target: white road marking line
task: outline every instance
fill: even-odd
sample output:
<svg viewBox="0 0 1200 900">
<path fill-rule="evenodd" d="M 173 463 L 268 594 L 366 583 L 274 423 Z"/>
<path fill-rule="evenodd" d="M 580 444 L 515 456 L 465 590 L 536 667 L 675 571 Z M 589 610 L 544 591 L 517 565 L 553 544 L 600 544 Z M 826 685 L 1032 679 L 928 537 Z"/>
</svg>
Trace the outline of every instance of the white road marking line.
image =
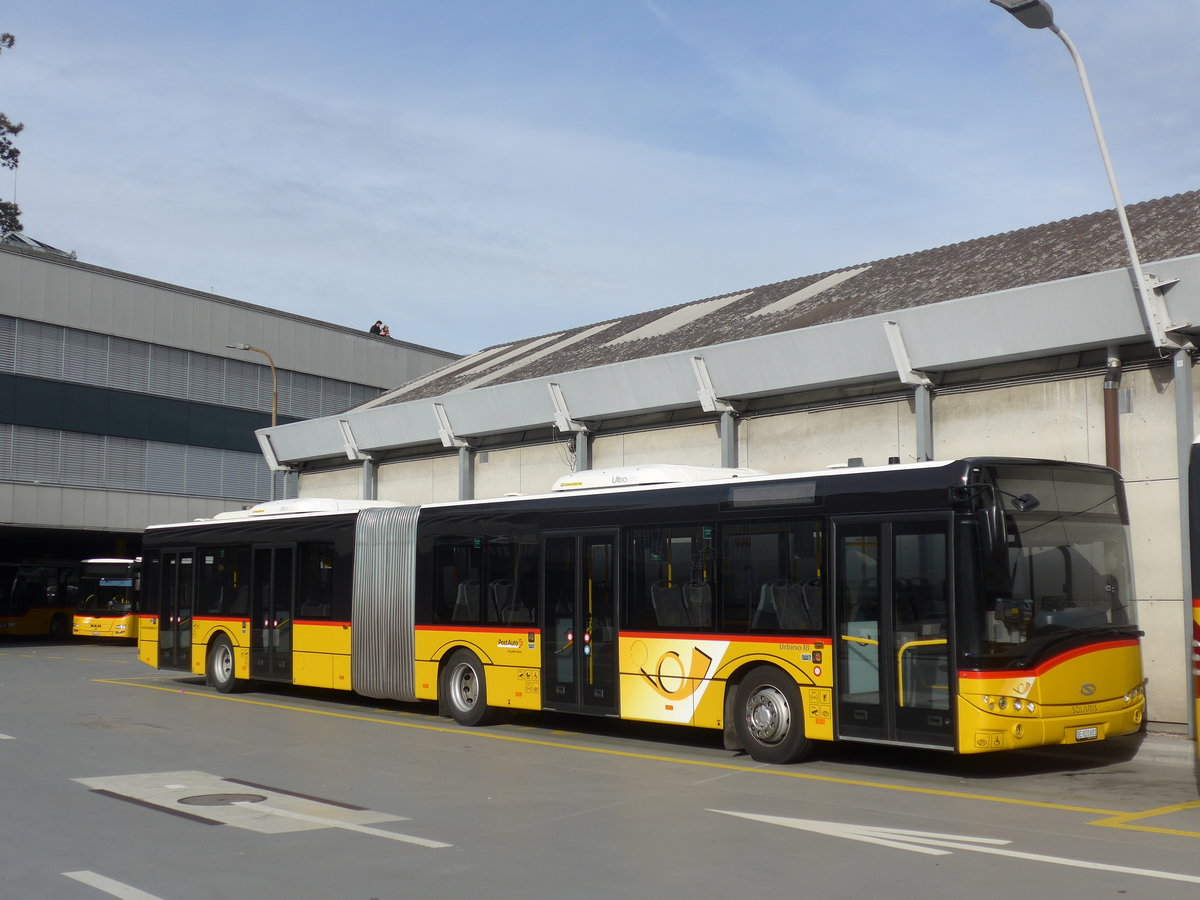
<svg viewBox="0 0 1200 900">
<path fill-rule="evenodd" d="M 65 876 L 102 891 L 122 900 L 162 900 L 156 896 L 133 887 L 90 871 L 67 872 L 61 873 Z"/>
<path fill-rule="evenodd" d="M 356 824 L 348 823 L 264 805 L 256 802 L 239 801 L 232 805 L 251 808 L 257 811 L 305 822 L 377 836 L 430 848 L 447 848 L 454 845 Z"/>
<path fill-rule="evenodd" d="M 1045 862 L 1064 866 L 1148 877 L 1196 884 L 1200 884 L 1199 876 L 1122 866 L 1001 849 L 999 845 L 1011 844 L 1008 840 L 945 834 L 782 817 L 721 810 L 710 811 L 776 825 L 931 855 L 947 855 L 956 850 L 964 850 L 1031 861 Z"/>
<path fill-rule="evenodd" d="M 0 740 L 11 740 L 16 739 L 12 737 L 12 736 L 4 734 L 0 734 Z"/>
</svg>

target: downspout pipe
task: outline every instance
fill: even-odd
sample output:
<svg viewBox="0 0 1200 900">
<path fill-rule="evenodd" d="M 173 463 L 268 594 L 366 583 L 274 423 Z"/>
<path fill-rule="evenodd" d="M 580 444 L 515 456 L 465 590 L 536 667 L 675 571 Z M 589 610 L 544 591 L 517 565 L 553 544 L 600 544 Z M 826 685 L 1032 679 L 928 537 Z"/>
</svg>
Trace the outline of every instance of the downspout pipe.
<svg viewBox="0 0 1200 900">
<path fill-rule="evenodd" d="M 1122 363 L 1117 346 L 1113 345 L 1108 348 L 1105 378 L 1103 385 L 1103 397 L 1106 465 L 1120 472 L 1121 466 L 1119 410 L 1119 393 L 1122 376 Z"/>
</svg>

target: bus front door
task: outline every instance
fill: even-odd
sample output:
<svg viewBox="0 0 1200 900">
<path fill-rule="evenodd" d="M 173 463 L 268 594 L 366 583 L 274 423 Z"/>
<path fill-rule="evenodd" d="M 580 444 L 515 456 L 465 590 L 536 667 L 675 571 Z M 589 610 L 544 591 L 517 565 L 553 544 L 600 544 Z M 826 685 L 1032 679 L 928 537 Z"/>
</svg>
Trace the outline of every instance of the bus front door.
<svg viewBox="0 0 1200 900">
<path fill-rule="evenodd" d="M 159 599 L 158 668 L 191 671 L 192 627 L 195 573 L 194 551 L 165 551 L 161 555 L 161 571 L 159 583 Z"/>
<path fill-rule="evenodd" d="M 885 520 L 856 518 L 834 519 L 835 544 L 834 571 L 837 625 L 837 734 L 842 738 L 952 749 L 954 745 L 953 682 L 950 673 L 952 622 L 949 519 L 902 517 Z"/>
<path fill-rule="evenodd" d="M 617 707 L 617 647 L 615 623 L 616 595 L 615 568 L 615 535 L 606 534 L 558 535 L 546 537 L 543 549 L 542 591 L 544 632 L 543 669 L 543 707 L 550 710 L 613 714 Z"/>
<path fill-rule="evenodd" d="M 290 546 L 275 547 L 258 547 L 254 549 L 250 616 L 251 626 L 250 661 L 250 675 L 255 678 L 290 681 L 292 677 L 292 637 L 294 594 L 294 548 Z"/>
</svg>

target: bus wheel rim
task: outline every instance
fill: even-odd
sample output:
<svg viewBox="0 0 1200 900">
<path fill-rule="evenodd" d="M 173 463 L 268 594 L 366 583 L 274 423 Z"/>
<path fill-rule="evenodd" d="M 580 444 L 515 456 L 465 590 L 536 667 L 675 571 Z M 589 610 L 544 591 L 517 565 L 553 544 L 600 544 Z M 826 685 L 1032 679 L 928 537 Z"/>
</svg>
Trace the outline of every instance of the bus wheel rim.
<svg viewBox="0 0 1200 900">
<path fill-rule="evenodd" d="M 232 652 L 228 647 L 222 646 L 217 651 L 216 667 L 218 680 L 227 681 L 232 676 L 233 666 Z"/>
<path fill-rule="evenodd" d="M 466 664 L 461 664 L 455 668 L 452 679 L 453 689 L 453 697 L 456 704 L 460 709 L 467 710 L 471 709 L 475 706 L 478 699 L 478 681 L 473 667 Z"/>
<path fill-rule="evenodd" d="M 746 707 L 746 719 L 751 735 L 758 741 L 764 744 L 774 744 L 780 742 L 791 730 L 791 708 L 782 692 L 773 686 L 764 686 L 757 689 L 750 698 Z"/>
</svg>

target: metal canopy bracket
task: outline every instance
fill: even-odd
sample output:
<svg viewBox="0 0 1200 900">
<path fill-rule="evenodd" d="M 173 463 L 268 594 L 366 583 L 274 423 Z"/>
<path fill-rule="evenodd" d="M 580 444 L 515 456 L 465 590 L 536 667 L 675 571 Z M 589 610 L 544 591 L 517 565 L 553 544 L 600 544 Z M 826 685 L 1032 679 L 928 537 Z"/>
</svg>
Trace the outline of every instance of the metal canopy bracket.
<svg viewBox="0 0 1200 900">
<path fill-rule="evenodd" d="M 272 445 L 270 440 L 270 436 L 264 431 L 257 431 L 256 436 L 261 450 L 271 472 L 287 471 L 291 471 L 291 467 L 280 463 Z"/>
<path fill-rule="evenodd" d="M 352 461 L 366 461 L 375 459 L 373 455 L 360 449 L 348 420 L 339 418 L 338 422 L 343 438 L 343 443 L 347 458 Z"/>
<path fill-rule="evenodd" d="M 438 433 L 444 447 L 449 448 L 466 448 L 470 445 L 467 441 L 456 436 L 449 421 L 445 408 L 442 403 L 434 402 L 432 406 L 438 423 Z"/>
<path fill-rule="evenodd" d="M 556 428 L 562 432 L 574 432 L 584 434 L 588 432 L 587 426 L 572 418 L 560 385 L 552 382 L 547 384 L 554 410 L 554 420 Z"/>
<path fill-rule="evenodd" d="M 591 468 L 591 448 L 588 427 L 583 423 L 572 418 L 563 391 L 558 383 L 549 382 L 547 385 L 553 406 L 555 427 L 561 432 L 575 433 L 574 447 L 575 461 L 575 471 L 583 471 Z"/>
<path fill-rule="evenodd" d="M 913 369 L 899 325 L 894 321 L 884 321 L 885 332 L 898 374 L 900 381 L 906 385 L 927 387 L 932 385 L 931 379 L 922 372 Z"/>
<path fill-rule="evenodd" d="M 1178 277 L 1163 280 L 1150 273 L 1142 273 L 1138 264 L 1133 275 L 1135 280 L 1140 273 L 1142 280 L 1141 290 L 1136 291 L 1137 298 L 1142 309 L 1142 313 L 1155 346 L 1161 350 L 1189 349 L 1193 347 L 1191 340 L 1185 335 L 1180 333 L 1182 329 L 1190 327 L 1191 323 L 1173 323 L 1165 299 L 1165 293 L 1169 288 L 1178 283 Z"/>
<path fill-rule="evenodd" d="M 698 397 L 703 410 L 710 413 L 733 414 L 737 412 L 733 404 L 717 397 L 704 357 L 695 356 L 690 359 L 698 385 Z"/>
</svg>

